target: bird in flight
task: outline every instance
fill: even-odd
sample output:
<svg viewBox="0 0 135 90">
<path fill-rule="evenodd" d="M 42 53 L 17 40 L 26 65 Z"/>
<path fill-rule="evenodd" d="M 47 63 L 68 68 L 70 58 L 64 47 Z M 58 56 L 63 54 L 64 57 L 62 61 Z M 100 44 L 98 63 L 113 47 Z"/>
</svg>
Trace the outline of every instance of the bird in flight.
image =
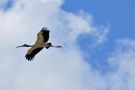
<svg viewBox="0 0 135 90">
<path fill-rule="evenodd" d="M 19 46 L 15 48 L 24 47 L 31 47 L 27 52 L 25 56 L 28 61 L 32 61 L 37 53 L 38 53 L 45 47 L 47 49 L 51 47 L 59 48 L 63 47 L 58 45 L 59 46 L 57 46 L 50 44 L 52 43 L 47 43 L 47 42 L 49 39 L 49 32 L 50 32 L 47 27 L 45 28 L 43 27 L 39 33 L 37 35 L 37 39 L 35 43 L 35 44 L 32 45 L 24 44 L 20 46 Z"/>
</svg>

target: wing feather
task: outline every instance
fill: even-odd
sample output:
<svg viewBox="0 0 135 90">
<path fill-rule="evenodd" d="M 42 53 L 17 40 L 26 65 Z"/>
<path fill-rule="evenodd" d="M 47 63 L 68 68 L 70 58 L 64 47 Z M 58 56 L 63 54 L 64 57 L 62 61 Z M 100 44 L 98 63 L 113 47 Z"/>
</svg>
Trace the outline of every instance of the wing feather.
<svg viewBox="0 0 135 90">
<path fill-rule="evenodd" d="M 45 44 L 49 39 L 49 31 L 47 30 L 42 30 L 43 33 L 42 34 L 44 41 Z"/>
<path fill-rule="evenodd" d="M 37 38 L 36 43 L 43 43 L 44 42 L 43 33 L 44 32 L 40 32 L 37 34 Z"/>
<path fill-rule="evenodd" d="M 29 60 L 29 61 L 33 60 L 33 59 L 37 53 L 38 53 L 44 48 L 42 47 L 37 47 L 39 48 L 35 47 L 33 47 L 29 49 L 25 57 L 27 57 L 25 58 Z"/>
<path fill-rule="evenodd" d="M 49 39 L 49 31 L 47 30 L 43 30 L 43 29 L 37 34 L 37 38 L 36 43 L 46 43 Z"/>
</svg>

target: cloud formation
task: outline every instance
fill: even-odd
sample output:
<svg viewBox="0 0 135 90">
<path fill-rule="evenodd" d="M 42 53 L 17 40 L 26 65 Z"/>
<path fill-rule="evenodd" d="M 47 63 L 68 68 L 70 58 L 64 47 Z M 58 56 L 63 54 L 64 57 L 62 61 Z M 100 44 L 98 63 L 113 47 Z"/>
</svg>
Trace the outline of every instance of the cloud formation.
<svg viewBox="0 0 135 90">
<path fill-rule="evenodd" d="M 107 33 L 109 32 L 108 27 L 103 26 L 103 27 L 98 26 L 94 26 L 93 16 L 85 12 L 81 11 L 77 14 L 70 12 L 65 11 L 60 7 L 64 2 L 61 0 L 39 0 L 35 2 L 32 0 L 17 0 L 15 5 L 10 11 L 6 12 L 0 12 L 0 31 L 1 29 L 0 38 L 0 44 L 2 45 L 0 53 L 1 60 L 0 61 L 0 90 L 109 90 L 134 90 L 135 74 L 133 69 L 135 65 L 134 64 L 135 60 L 134 53 L 135 55 L 134 49 L 134 45 L 135 41 L 127 39 L 119 40 L 118 48 L 108 56 L 108 62 L 113 70 L 103 76 L 99 71 L 92 68 L 90 63 L 86 63 L 81 53 L 81 51 L 78 47 L 76 40 L 80 34 L 89 34 L 94 40 L 97 45 L 103 43 L 107 38 Z M 54 44 L 62 44 L 64 49 L 56 49 L 52 48 L 48 50 L 45 49 L 38 54 L 35 58 L 33 62 L 26 61 L 24 56 L 27 50 L 28 49 L 17 49 L 15 48 L 17 45 L 30 42 L 30 43 L 34 43 L 34 40 L 36 40 L 36 33 L 44 26 L 49 27 L 51 32 L 50 35 L 51 36 L 49 42 L 52 42 Z"/>
</svg>

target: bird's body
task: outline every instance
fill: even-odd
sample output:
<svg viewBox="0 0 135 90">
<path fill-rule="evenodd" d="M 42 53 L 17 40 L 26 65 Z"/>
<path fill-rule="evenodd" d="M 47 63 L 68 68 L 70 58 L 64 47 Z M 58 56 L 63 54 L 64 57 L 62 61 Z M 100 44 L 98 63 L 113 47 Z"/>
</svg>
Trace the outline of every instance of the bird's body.
<svg viewBox="0 0 135 90">
<path fill-rule="evenodd" d="M 47 42 L 49 39 L 49 33 L 50 31 L 46 28 L 43 27 L 41 31 L 37 34 L 37 39 L 34 45 L 29 45 L 25 44 L 21 46 L 19 46 L 16 48 L 21 47 L 31 47 L 27 52 L 25 56 L 27 60 L 28 58 L 29 61 L 33 60 L 33 59 L 37 53 L 38 53 L 45 47 L 47 49 L 50 47 L 54 47 L 58 48 L 62 46 L 55 46 L 50 43 L 47 43 Z"/>
</svg>

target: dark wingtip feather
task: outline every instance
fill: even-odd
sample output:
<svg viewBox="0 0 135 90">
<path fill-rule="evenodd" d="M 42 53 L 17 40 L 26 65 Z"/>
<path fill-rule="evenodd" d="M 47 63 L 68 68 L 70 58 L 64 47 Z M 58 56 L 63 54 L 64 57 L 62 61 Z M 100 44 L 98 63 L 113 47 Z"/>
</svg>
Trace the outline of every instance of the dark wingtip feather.
<svg viewBox="0 0 135 90">
<path fill-rule="evenodd" d="M 32 61 L 34 58 L 34 56 L 28 55 L 25 56 L 28 61 Z"/>
<path fill-rule="evenodd" d="M 42 34 L 44 39 L 44 43 L 46 43 L 49 39 L 49 34 L 50 30 L 49 32 L 48 28 L 42 28 L 41 32 L 43 32 L 43 34 Z"/>
<path fill-rule="evenodd" d="M 36 48 L 36 49 L 31 52 L 33 53 L 27 54 L 25 55 L 27 56 L 25 56 L 28 61 L 32 61 L 37 53 L 43 49 L 44 48 Z"/>
<path fill-rule="evenodd" d="M 41 31 L 45 31 L 50 32 L 48 28 L 47 27 L 43 27 Z"/>
</svg>

